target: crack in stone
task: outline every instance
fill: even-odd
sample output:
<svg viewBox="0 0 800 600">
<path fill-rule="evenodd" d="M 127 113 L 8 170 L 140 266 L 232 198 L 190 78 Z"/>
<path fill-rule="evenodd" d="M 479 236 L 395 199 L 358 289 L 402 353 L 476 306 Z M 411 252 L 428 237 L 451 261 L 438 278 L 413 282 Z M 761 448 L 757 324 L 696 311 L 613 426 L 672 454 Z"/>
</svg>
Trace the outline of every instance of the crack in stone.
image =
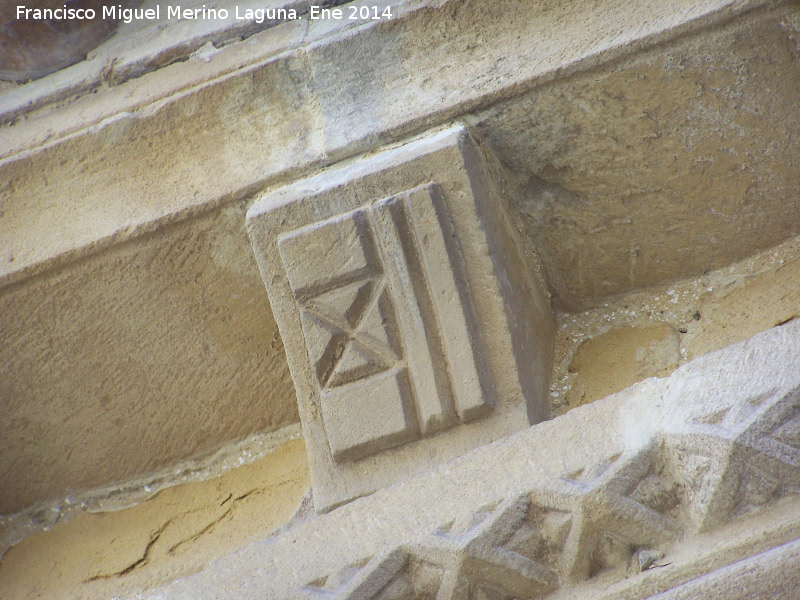
<svg viewBox="0 0 800 600">
<path fill-rule="evenodd" d="M 153 548 L 160 538 L 170 525 L 194 512 L 199 512 L 195 510 L 185 512 L 168 520 L 152 535 L 143 552 L 141 557 L 122 570 L 111 573 L 95 575 L 82 582 L 87 583 L 99 580 L 105 580 L 124 576 L 146 565 L 149 561 Z M 197 540 L 208 533 L 218 524 L 230 516 L 236 509 L 238 503 L 252 495 L 265 492 L 263 488 L 256 488 L 234 498 L 231 492 L 220 504 L 220 508 L 230 502 L 228 509 L 218 517 L 214 519 L 197 532 L 188 537 L 181 540 L 174 544 L 165 553 L 173 556 L 179 547 Z"/>
<path fill-rule="evenodd" d="M 87 583 L 94 581 L 121 577 L 128 574 L 147 563 L 150 557 L 151 550 L 165 530 L 167 529 L 174 519 L 169 519 L 152 535 L 150 540 L 145 548 L 141 558 L 137 560 L 123 570 L 114 573 L 97 575 L 83 581 Z"/>
<path fill-rule="evenodd" d="M 218 524 L 231 515 L 235 510 L 238 502 L 254 494 L 260 493 L 264 491 L 261 487 L 249 491 L 233 499 L 229 508 L 221 515 L 209 523 L 199 531 L 187 538 L 182 539 L 173 545 L 168 549 L 167 554 L 174 555 L 178 548 L 186 544 L 197 540 L 210 531 Z M 233 494 L 229 494 L 227 498 L 219 505 L 222 506 L 231 500 Z"/>
<path fill-rule="evenodd" d="M 205 510 L 210 507 L 205 507 L 183 512 L 170 518 L 152 534 L 140 557 L 126 567 L 114 572 L 98 574 L 83 580 L 82 583 L 88 583 L 101 580 L 109 580 L 115 578 L 122 577 L 147 565 L 153 560 L 158 559 L 158 553 L 154 550 L 157 543 L 171 526 L 179 525 L 182 520 L 191 519 L 191 515 Z M 187 544 L 198 540 L 210 532 L 221 522 L 231 517 L 236 510 L 240 502 L 252 496 L 268 493 L 268 488 L 255 488 L 236 496 L 230 492 L 217 506 L 227 508 L 223 513 L 206 524 L 198 531 L 178 541 L 169 547 L 164 554 L 170 556 L 175 555 L 178 549 Z M 292 481 L 291 478 L 277 482 L 276 487 L 281 487 Z"/>
<path fill-rule="evenodd" d="M 223 514 L 209 523 L 199 531 L 187 538 L 185 538 L 173 545 L 168 550 L 166 554 L 173 555 L 178 548 L 186 544 L 198 539 L 210 531 L 219 523 L 231 514 L 234 510 L 234 506 L 229 507 Z"/>
<path fill-rule="evenodd" d="M 249 491 L 240 496 L 239 496 L 233 500 L 234 504 L 239 501 L 242 500 L 255 493 L 259 493 L 264 490 L 262 489 L 264 488 L 257 488 Z"/>
</svg>

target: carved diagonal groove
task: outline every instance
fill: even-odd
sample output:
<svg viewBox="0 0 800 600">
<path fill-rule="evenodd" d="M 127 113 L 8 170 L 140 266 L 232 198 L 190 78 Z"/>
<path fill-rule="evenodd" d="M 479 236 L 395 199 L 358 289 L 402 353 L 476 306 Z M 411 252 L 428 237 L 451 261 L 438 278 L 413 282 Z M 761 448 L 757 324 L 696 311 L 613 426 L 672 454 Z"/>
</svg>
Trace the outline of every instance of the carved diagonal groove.
<svg viewBox="0 0 800 600">
<path fill-rule="evenodd" d="M 707 423 L 691 425 L 690 432 L 660 437 L 637 452 L 619 454 L 540 484 L 532 492 L 478 510 L 469 521 L 449 523 L 430 535 L 426 542 L 396 550 L 390 562 L 385 554 L 353 572 L 339 574 L 315 592 L 317 598 L 383 600 L 410 598 L 429 600 L 474 600 L 480 598 L 541 598 L 564 586 L 571 586 L 604 572 L 626 573 L 641 549 L 651 556 L 664 555 L 656 550 L 693 530 L 707 530 L 757 509 L 782 493 L 800 493 L 799 469 L 775 448 L 799 450 L 792 445 L 798 434 L 798 395 L 796 390 L 764 400 L 742 421 L 737 435 L 722 427 L 710 428 Z"/>
</svg>

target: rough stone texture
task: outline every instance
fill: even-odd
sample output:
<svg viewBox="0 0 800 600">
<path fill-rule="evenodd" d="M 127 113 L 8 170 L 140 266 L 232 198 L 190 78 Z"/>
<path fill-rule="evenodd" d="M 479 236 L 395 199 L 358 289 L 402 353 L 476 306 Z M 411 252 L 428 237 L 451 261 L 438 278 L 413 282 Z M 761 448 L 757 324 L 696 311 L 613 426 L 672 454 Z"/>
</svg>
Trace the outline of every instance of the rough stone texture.
<svg viewBox="0 0 800 600">
<path fill-rule="evenodd" d="M 0 59 L 0 79 L 23 82 L 41 77 L 84 59 L 87 53 L 96 47 L 113 33 L 117 25 L 115 20 L 97 18 L 93 20 L 48 20 L 16 19 L 18 3 L 5 3 L 0 9 L 0 48 L 2 52 Z M 74 0 L 67 5 L 73 9 L 89 9 L 99 13 L 107 3 L 100 0 Z M 37 9 L 59 9 L 66 5 L 62 0 L 38 0 L 35 4 L 21 5 Z M 120 6 L 132 6 L 137 0 L 122 0 Z"/>
<path fill-rule="evenodd" d="M 73 108 L 79 114 L 61 113 L 58 119 L 74 126 L 84 120 L 81 111 L 107 118 L 89 130 L 45 145 L 32 156 L 13 156 L 2 162 L 4 203 L 0 226 L 5 243 L 5 282 L 14 282 L 17 270 L 39 264 L 28 276 L 64 261 L 77 248 L 95 244 L 106 246 L 130 237 L 131 232 L 145 233 L 174 220 L 176 211 L 183 217 L 199 213 L 198 204 L 228 202 L 253 192 L 248 187 L 273 173 L 294 169 L 297 154 L 309 158 L 319 151 L 311 130 L 315 121 L 315 108 L 306 88 L 293 85 L 304 65 L 291 57 L 288 63 L 273 61 L 249 74 L 193 89 L 189 98 L 174 97 L 158 102 L 180 89 L 181 79 L 166 69 L 140 80 L 134 101 L 146 103 L 141 111 L 127 112 L 117 105 L 107 113 L 91 99 Z M 264 142 L 263 129 L 282 143 L 263 146 L 251 161 L 241 159 L 244 150 Z M 295 32 L 282 30 L 275 40 L 281 45 L 288 43 Z M 42 230 L 50 233 L 42 243 L 34 243 L 30 235 L 40 238 Z M 11 140 L 20 139 L 13 127 L 4 131 Z M 260 52 L 276 51 L 268 42 L 259 48 Z M 58 214 L 65 205 L 71 206 L 68 216 Z M 133 173 L 125 166 L 137 165 Z M 109 220 L 109 212 L 119 215 Z M 113 91 L 127 93 L 119 87 Z"/>
<path fill-rule="evenodd" d="M 522 190 L 517 207 L 545 264 L 558 306 L 573 309 L 602 303 L 604 295 L 699 272 L 797 233 L 796 167 L 798 108 L 793 92 L 797 78 L 798 9 L 796 3 L 757 0 L 409 2 L 395 4 L 396 18 L 389 22 L 310 22 L 306 19 L 276 25 L 235 44 L 231 29 L 204 29 L 209 23 L 178 23 L 175 28 L 122 29 L 90 59 L 32 84 L 0 89 L 0 284 L 4 298 L 24 297 L 19 314 L 5 310 L 0 316 L 4 335 L 20 331 L 38 303 L 50 308 L 57 301 L 36 296 L 47 287 L 42 280 L 89 279 L 97 262 L 114 261 L 121 244 L 136 237 L 143 253 L 157 254 L 171 242 L 166 225 L 208 213 L 213 220 L 232 203 L 248 204 L 267 187 L 277 187 L 314 173 L 323 166 L 466 117 L 479 128 L 483 139 L 518 174 Z M 85 287 L 89 302 L 75 298 L 72 323 L 85 323 L 97 348 L 112 349 L 98 360 L 55 358 L 52 364 L 77 364 L 60 388 L 75 388 L 79 377 L 94 391 L 97 380 L 131 377 L 118 387 L 140 391 L 139 372 L 130 368 L 121 344 L 133 340 L 138 348 L 155 347 L 158 365 L 154 382 L 162 373 L 182 373 L 185 349 L 202 348 L 205 329 L 196 329 L 168 352 L 161 334 L 171 327 L 117 328 L 93 323 L 95 313 L 129 315 L 135 294 L 118 294 L 113 284 L 102 295 L 90 281 Z M 47 387 L 52 379 L 38 376 L 37 356 L 72 357 L 74 336 L 47 336 L 47 326 L 1 340 L 12 357 L 14 390 L 24 389 L 25 402 L 3 390 L 2 409 L 7 423 L 36 424 L 29 411 L 46 413 L 54 395 Z M 160 402 L 161 396 L 135 397 L 134 407 L 155 418 L 141 435 L 157 455 L 140 458 L 141 468 L 177 459 L 186 448 L 177 441 L 183 431 Z M 4 447 L 3 459 L 21 479 L 14 487 L 50 493 L 28 461 L 31 445 L 20 434 Z M 58 456 L 86 457 L 116 480 L 131 473 L 76 445 L 72 420 L 63 429 L 66 443 L 56 443 Z M 146 302 L 142 314 L 192 313 L 205 324 L 216 317 L 213 305 L 198 306 L 192 294 L 168 305 Z M 282 422 L 283 416 L 222 409 L 232 432 L 248 432 L 255 423 Z M 100 429 L 114 432 L 95 395 L 82 399 Z M 241 244 L 243 225 L 215 229 L 225 246 Z M 63 485 L 86 484 L 77 462 L 74 471 L 62 470 Z M 246 249 L 230 257 L 237 269 L 253 268 Z M 114 460 L 136 462 L 127 451 L 114 449 Z M 629 208 L 638 217 L 624 222 Z"/>
<path fill-rule="evenodd" d="M 503 177 L 462 127 L 455 127 L 297 183 L 265 196 L 248 211 L 248 230 L 286 348 L 308 444 L 316 508 L 325 510 L 547 417 L 554 321 L 532 257 L 504 210 Z"/>
<path fill-rule="evenodd" d="M 81 23 L 60 21 L 47 23 L 27 21 L 15 22 L 16 5 L 10 5 L 0 16 L 8 15 L 0 40 L 8 54 L 0 64 L 0 79 L 23 81 L 29 77 L 36 78 L 69 64 L 78 63 L 44 80 L 17 87 L 5 94 L 0 103 L 0 121 L 5 122 L 49 104 L 131 80 L 193 56 L 205 62 L 223 46 L 258 34 L 288 20 L 288 12 L 279 12 L 275 9 L 293 9 L 301 17 L 308 12 L 311 2 L 307 0 L 218 0 L 212 4 L 199 0 L 185 0 L 178 5 L 168 0 L 126 0 L 115 2 L 92 0 L 81 0 L 80 4 L 97 10 L 98 16 L 94 22 Z M 127 24 L 120 12 L 115 13 L 120 19 L 102 19 L 101 5 L 144 11 L 159 9 L 161 18 L 157 20 L 132 18 Z M 206 9 L 218 11 L 215 18 L 186 19 L 166 18 L 169 6 L 187 10 Z M 57 0 L 39 0 L 35 8 L 62 6 Z M 250 11 L 254 18 L 236 18 L 237 7 L 242 17 Z M 222 9 L 228 10 L 228 19 L 218 18 Z M 326 5 L 340 4 L 343 0 L 329 0 Z M 114 36 L 95 48 L 112 31 Z M 73 1 L 68 6 L 74 8 L 80 3 Z M 22 66 L 28 68 L 27 72 L 18 72 Z M 259 21 L 258 10 L 265 11 Z"/>
<path fill-rule="evenodd" d="M 569 372 L 577 374 L 566 397 L 569 408 L 588 403 L 624 389 L 637 382 L 653 376 L 660 377 L 666 376 L 676 368 L 680 361 L 678 332 L 666 323 L 647 326 L 620 326 L 585 341 L 576 349 L 569 366 Z"/>
<path fill-rule="evenodd" d="M 566 144 L 569 148 L 594 147 L 596 138 L 604 139 L 604 112 L 588 123 L 542 132 L 535 124 L 553 122 L 541 107 L 551 105 L 549 98 L 530 106 L 543 91 L 522 95 L 559 77 L 559 83 L 545 86 L 546 93 L 563 94 L 566 108 L 585 105 L 585 98 L 571 89 L 576 81 L 563 77 L 684 32 L 727 19 L 760 3 L 726 1 L 627 2 L 607 0 L 601 9 L 592 4 L 502 1 L 487 8 L 478 3 L 453 1 L 434 6 L 411 2 L 397 6 L 395 20 L 330 26 L 297 21 L 274 27 L 242 46 L 226 48 L 209 57 L 172 65 L 146 77 L 81 98 L 64 112 L 43 112 L 2 131 L 0 148 L 7 148 L 0 169 L 11 193 L 0 233 L 12 240 L 0 265 L 9 274 L 32 268 L 115 235 L 126 236 L 161 219 L 217 204 L 235 194 L 263 187 L 357 153 L 492 104 L 499 106 L 478 119 L 483 135 L 505 161 L 523 166 L 522 179 L 540 176 L 545 165 L 522 163 L 522 155 L 537 159 L 552 144 Z M 797 233 L 797 220 L 784 214 L 787 190 L 795 189 L 792 170 L 780 160 L 793 149 L 796 103 L 786 98 L 797 63 L 791 59 L 794 11 L 786 6 L 776 14 L 763 11 L 742 18 L 738 28 L 753 41 L 736 47 L 769 48 L 779 66 L 758 70 L 752 85 L 754 93 L 780 83 L 781 87 L 767 98 L 775 107 L 754 120 L 752 135 L 723 141 L 737 151 L 761 157 L 772 139 L 784 152 L 769 153 L 770 175 L 758 178 L 784 195 L 764 196 L 762 225 L 780 209 L 781 227 L 752 225 L 737 255 L 722 255 L 723 244 L 713 248 L 707 265 L 688 264 L 699 271 Z M 624 126 L 615 134 L 620 144 L 591 153 L 608 157 L 609 168 L 578 169 L 586 157 L 563 158 L 571 170 L 585 175 L 579 182 L 553 181 L 569 190 L 600 189 L 599 183 L 628 181 L 610 167 L 643 154 L 659 165 L 672 163 L 679 137 L 668 137 L 675 123 L 667 122 L 662 136 L 673 144 L 642 145 L 644 136 L 661 132 Z M 665 259 L 660 268 L 632 270 L 633 280 L 592 282 L 591 275 L 603 271 L 591 262 L 582 263 L 572 285 L 588 277 L 583 289 L 552 288 L 567 303 L 683 274 L 679 258 Z M 151 172 L 160 173 L 141 186 L 137 203 L 123 202 L 123 208 L 108 200 L 130 196 L 115 181 L 138 182 Z M 649 186 L 670 189 L 685 180 L 654 169 Z M 617 236 L 601 237 L 600 252 L 580 254 L 587 260 L 615 253 Z M 703 96 L 690 107 L 704 115 L 728 99 Z M 680 147 L 680 157 L 702 168 L 703 147 Z M 654 74 L 665 79 L 653 91 L 679 77 L 669 65 L 653 65 Z M 713 123 L 699 118 L 694 130 L 701 138 L 718 135 Z M 631 84 L 620 75 L 606 80 L 611 95 Z M 60 233 L 43 245 L 30 243 L 43 228 Z M 590 140 L 565 137 L 568 131 L 585 130 L 601 128 Z M 61 201 L 47 209 L 26 204 L 31 197 L 43 202 L 55 196 Z M 608 190 L 618 199 L 630 196 L 642 186 Z M 713 218 L 700 229 L 688 228 L 686 240 L 704 235 Z M 731 43 L 720 33 L 721 58 L 729 54 Z M 697 85 L 718 86 L 711 69 L 708 82 L 698 74 Z M 51 180 L 29 178 L 33 172 L 51 172 Z M 744 69 L 756 58 L 736 55 Z M 65 232 L 63 214 L 69 214 L 74 225 Z M 685 245 L 668 244 L 664 245 L 680 255 Z M 677 216 L 687 226 L 694 214 Z M 508 111 L 499 107 L 515 97 Z M 670 196 L 668 206 L 683 205 Z M 135 91 L 148 87 L 149 98 Z M 601 203 L 590 215 L 603 214 Z M 452 67 L 442 77 L 442 64 Z M 102 176 L 114 171 L 116 180 Z"/>
<path fill-rule="evenodd" d="M 158 245 L 143 237 L 34 280 L 0 289 L 0 396 L 2 403 L 0 470 L 0 514 L 12 513 L 42 500 L 149 471 L 184 458 L 217 449 L 225 441 L 238 440 L 255 431 L 273 429 L 299 419 L 281 342 L 242 224 L 245 215 L 242 204 L 158 231 Z"/>
<path fill-rule="evenodd" d="M 470 119 L 503 162 L 523 178 L 518 206 L 542 259 L 556 306 L 572 313 L 596 305 L 604 297 L 668 280 L 689 277 L 743 258 L 798 233 L 800 225 L 796 157 L 800 154 L 800 115 L 793 99 L 800 84 L 797 10 L 795 5 L 782 18 L 743 18 L 700 36 L 689 36 L 537 89 Z M 526 135 L 514 135 L 523 127 Z"/>
<path fill-rule="evenodd" d="M 727 575 L 765 597 L 772 590 L 789 589 L 794 577 L 780 579 L 782 557 L 795 564 L 800 504 L 800 323 L 793 322 L 687 364 L 663 380 L 653 379 L 469 453 L 430 472 L 382 490 L 242 550 L 201 573 L 151 593 L 149 598 L 214 597 L 259 598 L 268 597 L 360 599 L 417 598 L 421 599 L 534 598 L 644 598 L 671 590 L 669 598 L 687 597 L 687 590 L 703 591 L 703 597 L 727 599 L 732 583 L 715 589 L 710 584 Z M 638 558 L 642 551 L 663 556 L 641 571 Z"/>
<path fill-rule="evenodd" d="M 208 480 L 180 484 L 152 493 L 135 506 L 101 512 L 97 506 L 73 519 L 62 518 L 48 530 L 29 536 L 3 554 L 0 563 L 0 598 L 19 600 L 42 598 L 76 598 L 107 599 L 169 582 L 181 576 L 196 572 L 240 546 L 267 536 L 291 517 L 310 484 L 305 448 L 302 438 L 284 443 L 250 464 L 240 465 Z M 73 496 L 73 503 L 80 503 L 80 497 Z M 292 428 L 299 434 L 299 425 Z M 242 461 L 242 453 L 235 458 Z"/>
<path fill-rule="evenodd" d="M 648 600 L 687 600 L 699 598 L 709 598 L 729 600 L 772 600 L 778 598 L 794 598 L 800 588 L 800 541 L 794 541 L 738 562 L 680 586 L 675 589 L 653 597 Z"/>
<path fill-rule="evenodd" d="M 687 343 L 690 357 L 699 356 L 713 349 L 748 338 L 757 332 L 800 317 L 800 259 L 796 259 L 773 271 L 749 278 L 728 290 L 720 297 L 715 297 L 710 294 L 703 298 L 700 309 L 703 323 L 696 321 L 687 328 Z"/>
<path fill-rule="evenodd" d="M 558 322 L 551 390 L 551 409 L 556 415 L 573 407 L 582 399 L 596 399 L 651 376 L 663 376 L 686 361 L 711 351 L 720 349 L 790 320 L 800 313 L 800 297 L 795 291 L 800 288 L 800 238 L 796 237 L 782 244 L 701 276 L 632 292 L 604 302 L 602 306 L 577 314 L 556 313 Z M 648 332 L 657 335 L 660 330 L 665 336 L 660 344 L 648 339 Z"/>
</svg>

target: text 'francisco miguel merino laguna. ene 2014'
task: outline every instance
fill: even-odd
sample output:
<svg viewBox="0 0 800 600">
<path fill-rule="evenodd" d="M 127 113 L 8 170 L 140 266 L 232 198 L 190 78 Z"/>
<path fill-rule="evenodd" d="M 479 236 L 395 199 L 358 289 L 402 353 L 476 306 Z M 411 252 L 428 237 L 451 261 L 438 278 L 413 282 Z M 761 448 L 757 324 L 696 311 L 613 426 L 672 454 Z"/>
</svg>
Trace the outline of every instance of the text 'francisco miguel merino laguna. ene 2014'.
<svg viewBox="0 0 800 600">
<path fill-rule="evenodd" d="M 157 21 L 163 18 L 169 20 L 246 20 L 261 23 L 265 21 L 285 21 L 299 18 L 297 10 L 292 8 L 250 8 L 242 9 L 237 5 L 230 10 L 223 8 L 209 8 L 205 6 L 192 8 L 184 8 L 179 5 L 165 7 L 164 11 L 160 5 L 150 8 L 125 8 L 120 5 L 114 6 L 103 6 L 101 10 L 69 7 L 65 5 L 59 8 L 32 8 L 22 5 L 16 6 L 16 19 L 21 20 L 54 21 L 69 20 L 93 20 L 98 19 L 120 21 L 127 23 L 137 20 L 146 20 Z"/>
</svg>

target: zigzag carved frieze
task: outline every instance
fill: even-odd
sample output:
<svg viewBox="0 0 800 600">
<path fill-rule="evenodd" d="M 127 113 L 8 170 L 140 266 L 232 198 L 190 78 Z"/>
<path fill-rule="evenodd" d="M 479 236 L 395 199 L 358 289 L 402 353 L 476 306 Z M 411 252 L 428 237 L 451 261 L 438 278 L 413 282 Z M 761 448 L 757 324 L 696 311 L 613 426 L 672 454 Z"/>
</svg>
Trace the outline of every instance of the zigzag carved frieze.
<svg viewBox="0 0 800 600">
<path fill-rule="evenodd" d="M 672 541 L 712 529 L 727 521 L 756 512 L 779 497 L 800 492 L 800 387 L 787 393 L 778 391 L 737 403 L 716 414 L 688 423 L 682 432 L 659 435 L 641 450 L 616 454 L 562 477 L 537 483 L 528 492 L 475 512 L 469 522 L 447 522 L 422 542 L 393 548 L 297 589 L 296 598 L 343 600 L 500 600 L 542 598 L 561 588 L 591 579 L 602 572 L 617 571 L 621 576 L 658 565 L 658 559 Z"/>
</svg>

